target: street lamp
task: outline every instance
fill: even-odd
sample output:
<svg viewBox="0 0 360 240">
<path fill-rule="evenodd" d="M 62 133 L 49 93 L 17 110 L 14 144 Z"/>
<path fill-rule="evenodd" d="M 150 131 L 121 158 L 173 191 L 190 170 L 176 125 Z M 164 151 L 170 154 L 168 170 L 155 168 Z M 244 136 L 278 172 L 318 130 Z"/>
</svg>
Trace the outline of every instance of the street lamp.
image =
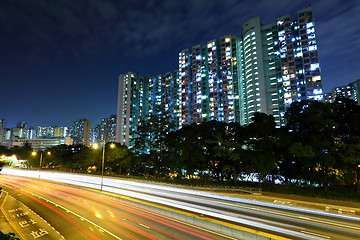
<svg viewBox="0 0 360 240">
<path fill-rule="evenodd" d="M 102 147 L 102 173 L 101 182 L 101 186 L 100 190 L 102 191 L 103 185 L 104 169 L 105 155 L 105 151 L 106 145 L 105 143 Z M 94 145 L 93 143 L 93 148 L 95 149 L 99 149 L 97 148 L 99 147 L 97 143 L 95 143 Z M 110 148 L 115 148 L 115 144 L 113 143 L 111 143 L 110 146 Z"/>
<path fill-rule="evenodd" d="M 357 185 L 357 191 L 359 194 L 360 190 L 360 164 L 358 164 L 358 172 L 357 176 L 358 174 Z"/>
<path fill-rule="evenodd" d="M 40 156 L 40 163 L 39 176 L 39 180 L 40 178 L 40 173 L 42 166 L 43 153 L 41 151 Z M 34 150 L 32 153 L 33 156 L 36 156 L 37 154 L 36 150 L 35 152 Z M 47 155 L 51 155 L 51 151 L 50 153 L 48 150 Z"/>
</svg>

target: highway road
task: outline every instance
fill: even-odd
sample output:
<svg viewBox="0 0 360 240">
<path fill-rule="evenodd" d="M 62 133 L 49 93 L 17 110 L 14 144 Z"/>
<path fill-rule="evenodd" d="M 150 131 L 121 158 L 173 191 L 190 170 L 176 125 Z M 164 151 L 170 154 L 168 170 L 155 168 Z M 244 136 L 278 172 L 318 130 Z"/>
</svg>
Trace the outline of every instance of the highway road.
<svg viewBox="0 0 360 240">
<path fill-rule="evenodd" d="M 10 220 L 25 239 L 113 239 L 201 239 L 234 239 L 224 235 L 188 224 L 154 213 L 116 197 L 103 194 L 98 192 L 41 180 L 7 175 L 1 175 L 0 178 L 1 185 L 9 194 L 4 205 L 4 209 Z"/>
<path fill-rule="evenodd" d="M 360 239 L 360 218 L 356 213 L 360 209 L 345 209 L 342 214 L 260 201 L 258 199 L 244 198 L 148 183 L 108 178 L 104 178 L 103 190 L 109 193 L 104 194 L 96 190 L 92 190 L 41 180 L 45 179 L 99 189 L 100 178 L 87 175 L 73 174 L 63 174 L 51 172 L 41 172 L 41 179 L 37 179 L 40 173 L 32 171 L 6 170 L 0 176 L 1 186 L 11 195 L 8 199 L 9 207 L 4 207 L 9 215 L 16 216 L 14 209 L 21 208 L 20 215 L 27 208 L 34 212 L 51 226 L 55 233 L 42 236 L 52 235 L 59 239 L 63 237 L 69 239 L 101 239 L 231 239 L 231 237 L 160 215 L 140 206 L 136 202 L 141 201 L 177 212 L 187 214 L 245 231 L 257 232 L 264 236 L 273 235 L 280 239 Z M 27 222 L 32 218 L 28 217 L 16 222 Z M 37 178 L 29 178 L 19 177 L 14 175 L 32 176 Z M 20 230 L 27 227 L 18 226 Z M 329 205 L 327 209 L 335 207 Z"/>
</svg>

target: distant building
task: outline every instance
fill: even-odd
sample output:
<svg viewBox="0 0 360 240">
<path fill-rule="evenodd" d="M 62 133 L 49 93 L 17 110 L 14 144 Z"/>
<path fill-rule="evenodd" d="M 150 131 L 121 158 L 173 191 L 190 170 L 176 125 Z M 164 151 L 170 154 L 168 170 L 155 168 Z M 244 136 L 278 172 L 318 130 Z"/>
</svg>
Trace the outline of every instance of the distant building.
<svg viewBox="0 0 360 240">
<path fill-rule="evenodd" d="M 116 128 L 116 141 L 126 145 L 130 147 L 134 145 L 135 132 L 140 124 L 149 120 L 151 116 L 155 116 L 159 118 L 165 118 L 176 123 L 175 124 L 177 130 L 180 126 L 180 103 L 181 99 L 180 84 L 177 71 L 154 77 L 146 76 L 141 76 L 133 71 L 119 76 L 118 103 Z"/>
<path fill-rule="evenodd" d="M 85 119 L 80 119 L 80 120 L 73 122 L 70 132 L 70 135 L 73 140 L 74 140 L 74 144 L 80 144 L 88 146 L 90 145 L 90 126 L 91 124 L 89 120 Z"/>
<path fill-rule="evenodd" d="M 17 146 L 22 146 L 29 145 L 32 149 L 36 151 L 40 150 L 44 150 L 49 147 L 65 144 L 68 145 L 72 145 L 74 140 L 69 137 L 64 137 L 66 138 L 53 138 L 45 139 L 47 138 L 41 139 L 17 139 L 7 140 L 0 142 L 0 145 L 2 145 L 8 148 L 11 148 Z"/>
<path fill-rule="evenodd" d="M 51 138 L 55 137 L 54 134 L 54 127 L 51 126 L 47 127 L 43 127 L 39 126 L 37 129 L 37 138 Z"/>
<path fill-rule="evenodd" d="M 6 123 L 5 119 L 0 119 L 0 143 L 4 138 L 5 140 L 6 129 L 7 121 Z"/>
<path fill-rule="evenodd" d="M 0 129 L 5 129 L 6 128 L 7 122 L 6 123 L 5 119 L 0 119 Z"/>
<path fill-rule="evenodd" d="M 94 129 L 93 127 L 90 131 L 90 145 L 93 145 L 95 143 L 99 143 L 100 127 L 100 125 L 96 125 Z"/>
<path fill-rule="evenodd" d="M 12 135 L 11 129 L 4 129 L 4 139 L 2 140 L 10 140 Z"/>
<path fill-rule="evenodd" d="M 23 129 L 27 128 L 27 123 L 24 121 L 20 121 L 22 122 L 17 123 L 17 128 L 23 128 Z"/>
<path fill-rule="evenodd" d="M 11 128 L 10 131 L 11 131 L 11 135 L 10 139 L 21 138 L 28 138 L 28 134 L 29 130 L 26 128 L 21 128 L 15 127 L 17 128 Z"/>
<path fill-rule="evenodd" d="M 28 130 L 28 137 L 29 139 L 33 139 L 37 138 L 37 130 L 32 127 L 31 126 Z"/>
<path fill-rule="evenodd" d="M 103 118 L 101 121 L 101 125 L 100 123 L 98 142 L 101 144 L 99 145 L 105 144 L 109 142 L 115 142 L 116 140 L 116 126 L 117 126 L 116 122 L 117 120 L 116 115 L 110 115 L 110 117 L 108 118 Z"/>
<path fill-rule="evenodd" d="M 332 98 L 334 99 L 339 96 L 343 96 L 343 97 L 351 99 L 355 101 L 359 104 L 360 104 L 360 79 L 356 80 L 357 81 L 352 82 L 345 86 L 335 87 L 332 90 Z"/>
<path fill-rule="evenodd" d="M 334 99 L 332 93 L 324 93 L 324 102 L 327 103 L 333 103 Z"/>
<path fill-rule="evenodd" d="M 68 127 L 54 127 L 54 137 L 64 137 L 68 136 Z"/>
</svg>

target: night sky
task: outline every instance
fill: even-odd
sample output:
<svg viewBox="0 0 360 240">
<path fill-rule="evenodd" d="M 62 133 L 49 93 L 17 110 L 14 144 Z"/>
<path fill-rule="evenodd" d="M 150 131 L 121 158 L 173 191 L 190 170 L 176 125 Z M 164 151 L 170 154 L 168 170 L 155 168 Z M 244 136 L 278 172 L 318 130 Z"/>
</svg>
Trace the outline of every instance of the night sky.
<svg viewBox="0 0 360 240">
<path fill-rule="evenodd" d="M 70 126 L 72 122 L 81 118 L 89 119 L 93 128 L 103 118 L 116 113 L 117 99 L 118 76 L 129 71 L 152 75 L 161 74 L 178 69 L 178 53 L 183 49 L 231 34 L 240 36 L 243 23 L 250 18 L 260 16 L 263 24 L 273 23 L 278 16 L 288 15 L 295 16 L 297 11 L 306 8 L 310 1 L 306 0 L 182 0 L 161 1 L 155 0 L 113 0 L 0 0 L 0 119 L 6 118 L 8 128 L 15 127 L 17 122 L 26 121 L 29 126 Z M 314 15 L 324 92 L 330 92 L 333 87 L 347 84 L 360 78 L 360 0 L 311 0 Z"/>
</svg>

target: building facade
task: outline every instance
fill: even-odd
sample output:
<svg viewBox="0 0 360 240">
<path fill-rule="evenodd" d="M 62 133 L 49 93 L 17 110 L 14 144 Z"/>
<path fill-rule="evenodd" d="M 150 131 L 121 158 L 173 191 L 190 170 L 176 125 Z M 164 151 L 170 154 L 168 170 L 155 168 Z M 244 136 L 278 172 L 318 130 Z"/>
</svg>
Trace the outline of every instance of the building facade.
<svg viewBox="0 0 360 240">
<path fill-rule="evenodd" d="M 90 145 L 92 145 L 96 143 L 99 143 L 100 127 L 100 125 L 96 125 L 95 127 L 90 130 Z"/>
<path fill-rule="evenodd" d="M 278 125 L 285 125 L 284 114 L 293 101 L 311 100 L 323 101 L 322 83 L 320 69 L 314 20 L 311 7 L 297 12 L 296 18 L 291 18 L 289 15 L 277 18 L 276 22 L 266 25 L 262 25 L 258 17 L 248 20 L 243 26 L 242 30 L 243 34 L 244 62 L 245 74 L 242 83 L 243 90 L 244 114 L 244 124 L 250 123 L 253 112 L 262 112 L 273 115 Z"/>
<path fill-rule="evenodd" d="M 117 117 L 116 122 L 116 136 L 115 140 L 130 147 L 134 145 L 134 140 L 136 137 L 136 132 L 138 127 L 150 120 L 151 117 L 167 119 L 174 124 L 177 130 L 180 126 L 180 85 L 177 71 L 154 77 L 146 76 L 141 76 L 133 71 L 119 76 L 118 101 Z"/>
<path fill-rule="evenodd" d="M 6 131 L 7 131 L 6 128 L 7 123 L 5 119 L 0 119 L 0 142 L 4 140 L 5 139 Z"/>
<path fill-rule="evenodd" d="M 37 129 L 37 138 L 50 138 L 54 137 L 55 133 L 55 131 L 54 127 L 50 126 L 46 127 L 40 127 L 40 125 Z"/>
<path fill-rule="evenodd" d="M 176 72 L 154 77 L 143 77 L 135 73 L 122 74 L 119 78 L 117 141 L 130 146 L 134 133 L 141 122 L 155 116 L 167 118 L 177 122 L 177 129 L 184 125 L 212 120 L 228 122 L 238 122 L 243 125 L 251 122 L 252 117 L 255 112 L 262 112 L 273 116 L 278 126 L 285 125 L 284 114 L 293 101 L 310 100 L 323 101 L 322 83 L 317 46 L 314 20 L 311 7 L 297 12 L 294 18 L 288 15 L 277 18 L 275 22 L 267 25 L 262 24 L 259 17 L 252 18 L 245 22 L 242 28 L 242 36 L 227 35 L 221 38 L 209 41 L 204 45 L 196 45 L 191 48 L 182 50 L 179 54 L 179 68 Z"/>
<path fill-rule="evenodd" d="M 6 120 L 4 119 L 0 119 L 0 129 L 5 129 L 7 124 Z"/>
<path fill-rule="evenodd" d="M 55 146 L 64 144 L 68 145 L 72 145 L 73 143 L 73 139 L 69 137 L 65 137 L 63 138 L 53 138 L 45 139 L 47 138 L 41 139 L 29 139 L 25 138 L 21 139 L 15 139 L 7 140 L 0 142 L 0 145 L 2 145 L 10 149 L 11 148 L 16 146 L 20 147 L 23 146 L 28 145 L 35 151 L 43 151 L 47 148 Z"/>
<path fill-rule="evenodd" d="M 116 140 L 116 123 L 117 119 L 116 115 L 110 115 L 110 117 L 108 118 L 104 118 L 102 119 L 100 124 L 99 129 L 98 141 L 100 144 L 101 145 L 108 142 L 115 142 Z"/>
<path fill-rule="evenodd" d="M 89 120 L 85 119 L 80 119 L 80 120 L 73 122 L 70 132 L 70 136 L 73 140 L 74 142 L 72 143 L 77 144 L 81 144 L 87 146 L 91 145 L 90 144 L 90 126 L 91 124 Z"/>
<path fill-rule="evenodd" d="M 242 50 L 241 38 L 235 36 L 229 35 L 221 38 L 220 41 L 216 40 L 208 41 L 206 45 L 197 45 L 189 49 L 185 49 L 179 53 L 179 75 L 181 94 L 181 125 L 195 123 L 200 123 L 205 121 L 214 120 L 229 122 L 240 122 L 241 115 L 240 112 L 240 87 L 239 82 L 242 78 L 241 60 Z"/>
<path fill-rule="evenodd" d="M 133 139 L 133 134 L 132 132 L 136 131 L 137 127 L 141 120 L 141 119 L 146 117 L 144 113 L 145 109 L 148 107 L 145 101 L 147 96 L 143 93 L 145 93 L 144 89 L 147 89 L 151 79 L 147 77 L 143 77 L 136 73 L 129 72 L 129 73 L 120 75 L 119 78 L 118 99 L 117 112 L 117 120 L 116 141 L 126 145 L 130 146 L 129 142 Z"/>
<path fill-rule="evenodd" d="M 60 127 L 56 126 L 55 128 L 54 126 L 54 137 L 67 137 L 69 135 L 69 131 L 68 127 Z"/>
<path fill-rule="evenodd" d="M 345 86 L 334 87 L 331 93 L 328 93 L 325 95 L 330 96 L 328 95 L 332 96 L 327 98 L 330 98 L 326 101 L 332 103 L 336 98 L 336 97 L 340 97 L 340 96 L 351 99 L 358 103 L 360 106 L 360 79 L 356 80 L 357 81 L 352 82 Z"/>
</svg>

